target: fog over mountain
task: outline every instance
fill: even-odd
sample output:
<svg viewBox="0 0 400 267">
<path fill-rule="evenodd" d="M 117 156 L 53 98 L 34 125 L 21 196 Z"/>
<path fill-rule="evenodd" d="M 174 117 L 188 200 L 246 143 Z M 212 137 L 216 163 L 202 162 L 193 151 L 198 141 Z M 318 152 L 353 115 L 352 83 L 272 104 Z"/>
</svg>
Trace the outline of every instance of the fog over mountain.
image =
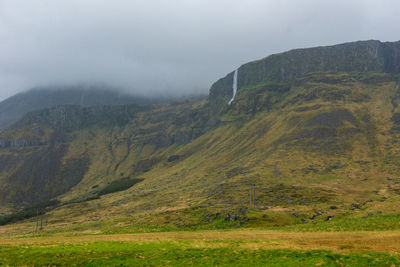
<svg viewBox="0 0 400 267">
<path fill-rule="evenodd" d="M 277 1 L 257 0 L 200 0 L 185 1 L 181 0 L 149 0 L 145 1 L 103 0 L 43 0 L 39 1 L 21 0 L 0 0 L 0 100 L 29 88 L 54 84 L 103 83 L 140 95 L 150 96 L 161 95 L 182 95 L 207 93 L 210 86 L 215 80 L 246 62 L 295 47 L 309 47 L 357 40 L 378 39 L 384 41 L 395 41 L 400 39 L 398 33 L 400 2 L 395 0 L 356 0 L 352 1 L 288 0 Z"/>
</svg>

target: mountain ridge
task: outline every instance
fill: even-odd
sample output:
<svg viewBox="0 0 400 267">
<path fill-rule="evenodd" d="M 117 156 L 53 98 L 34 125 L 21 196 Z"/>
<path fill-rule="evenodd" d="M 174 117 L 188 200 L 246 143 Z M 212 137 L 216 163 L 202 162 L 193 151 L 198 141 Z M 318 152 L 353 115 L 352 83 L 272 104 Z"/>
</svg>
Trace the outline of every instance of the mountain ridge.
<svg viewBox="0 0 400 267">
<path fill-rule="evenodd" d="M 265 82 L 277 83 L 284 82 L 289 82 L 298 77 L 314 72 L 329 72 L 333 73 L 344 72 L 373 72 L 396 73 L 400 73 L 400 41 L 394 42 L 382 42 L 375 40 L 360 41 L 328 46 L 323 46 L 310 48 L 294 49 L 289 51 L 271 55 L 264 58 L 241 65 L 238 69 L 238 91 L 243 87 L 256 85 Z M 223 102 L 227 102 L 232 95 L 232 91 L 233 71 L 224 77 L 215 82 L 210 89 L 210 101 L 216 110 Z"/>
<path fill-rule="evenodd" d="M 35 88 L 12 96 L 0 102 L 0 130 L 10 126 L 28 112 L 60 105 L 76 105 L 87 106 L 110 105 L 139 104 L 148 104 L 163 103 L 169 101 L 169 99 L 161 98 L 150 98 L 131 95 L 127 93 L 119 92 L 118 90 L 101 86 L 60 86 L 56 87 L 45 87 Z"/>
<path fill-rule="evenodd" d="M 55 197 L 63 205 L 48 213 L 57 221 L 103 221 L 159 225 L 196 226 L 225 222 L 223 225 L 280 225 L 297 224 L 334 216 L 347 216 L 353 207 L 375 205 L 387 212 L 393 212 L 400 193 L 400 170 L 398 164 L 400 149 L 397 140 L 400 134 L 400 74 L 387 72 L 378 67 L 378 71 L 348 72 L 308 72 L 288 81 L 268 80 L 240 87 L 233 103 L 228 105 L 230 97 L 223 89 L 233 85 L 229 75 L 212 86 L 208 100 L 189 100 L 159 105 L 140 106 L 88 107 L 71 106 L 55 107 L 27 114 L 22 120 L 0 134 L 3 143 L 19 140 L 37 140 L 0 148 L 0 160 L 7 163 L 0 167 L 0 202 L 5 211 Z M 108 187 L 125 184 L 132 185 L 115 192 Z M 249 193 L 253 190 L 257 191 L 249 207 Z M 49 157 L 53 160 L 54 169 L 48 169 Z M 31 193 L 40 190 L 40 195 Z"/>
</svg>

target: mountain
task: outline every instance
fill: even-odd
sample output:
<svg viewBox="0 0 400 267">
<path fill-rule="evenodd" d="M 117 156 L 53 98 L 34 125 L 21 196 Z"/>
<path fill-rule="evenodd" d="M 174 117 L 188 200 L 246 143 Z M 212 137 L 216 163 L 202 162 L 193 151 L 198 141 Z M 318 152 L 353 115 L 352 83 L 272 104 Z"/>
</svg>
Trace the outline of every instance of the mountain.
<svg viewBox="0 0 400 267">
<path fill-rule="evenodd" d="M 35 88 L 13 96 L 1 102 L 0 103 L 0 129 L 3 129 L 11 125 L 28 112 L 40 109 L 49 108 L 58 105 L 78 105 L 85 106 L 108 105 L 135 104 L 149 104 L 162 103 L 166 101 L 166 99 L 161 99 L 140 97 L 118 92 L 114 89 L 96 86 L 61 86 L 63 87 L 52 88 L 48 87 L 40 88 Z"/>
<path fill-rule="evenodd" d="M 51 224 L 74 221 L 86 230 L 100 221 L 106 227 L 127 227 L 132 224 L 200 227 L 204 225 L 225 226 L 280 226 L 350 216 L 359 211 L 370 213 L 395 213 L 397 200 L 400 196 L 400 75 L 398 66 L 400 42 L 384 43 L 377 41 L 365 41 L 332 46 L 295 50 L 275 55 L 241 66 L 238 71 L 238 90 L 233 102 L 228 104 L 232 94 L 233 72 L 212 85 L 208 99 L 180 101 L 161 105 L 129 105 L 86 107 L 74 105 L 57 106 L 29 113 L 11 127 L 0 133 L 0 204 L 4 213 L 53 199 L 59 204 L 47 209 Z"/>
<path fill-rule="evenodd" d="M 351 73 L 366 73 L 370 72 L 393 73 L 400 73 L 400 41 L 396 42 L 382 42 L 375 40 L 361 41 L 331 46 L 292 50 L 284 53 L 275 54 L 259 60 L 242 65 L 238 70 L 238 87 L 242 88 L 258 86 L 264 83 L 284 83 L 290 82 L 308 73 L 338 73 L 342 72 Z M 227 102 L 232 94 L 232 86 L 233 72 L 214 83 L 210 90 L 210 102 L 215 106 L 221 106 L 221 103 Z"/>
</svg>

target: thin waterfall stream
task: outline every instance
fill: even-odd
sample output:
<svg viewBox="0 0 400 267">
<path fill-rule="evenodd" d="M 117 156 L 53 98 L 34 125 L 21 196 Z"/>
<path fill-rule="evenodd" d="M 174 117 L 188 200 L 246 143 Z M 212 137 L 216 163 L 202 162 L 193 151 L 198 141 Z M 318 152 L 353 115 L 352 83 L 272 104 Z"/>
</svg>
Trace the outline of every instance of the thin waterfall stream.
<svg viewBox="0 0 400 267">
<path fill-rule="evenodd" d="M 233 76 L 233 95 L 229 102 L 228 101 L 229 106 L 233 101 L 235 97 L 237 90 L 237 81 L 238 69 L 236 69 Z"/>
</svg>

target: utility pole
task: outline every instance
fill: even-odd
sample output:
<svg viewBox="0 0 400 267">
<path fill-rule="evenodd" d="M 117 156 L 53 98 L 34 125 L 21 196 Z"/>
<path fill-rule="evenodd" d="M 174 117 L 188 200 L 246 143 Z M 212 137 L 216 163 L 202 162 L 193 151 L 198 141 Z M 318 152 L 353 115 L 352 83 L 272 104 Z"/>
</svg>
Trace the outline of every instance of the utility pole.
<svg viewBox="0 0 400 267">
<path fill-rule="evenodd" d="M 35 232 L 37 232 L 38 228 L 38 218 L 39 214 L 38 209 L 37 207 L 37 212 L 36 221 L 36 225 Z"/>
<path fill-rule="evenodd" d="M 253 185 L 253 208 L 257 207 L 256 206 L 255 200 L 256 202 L 255 193 L 255 185 Z"/>
<path fill-rule="evenodd" d="M 250 196 L 249 203 L 249 207 L 251 208 L 255 208 L 255 187 L 253 184 L 250 188 L 249 195 Z"/>
<path fill-rule="evenodd" d="M 252 205 L 252 190 L 251 188 L 249 193 L 250 199 L 249 206 L 251 209 Z"/>
</svg>

